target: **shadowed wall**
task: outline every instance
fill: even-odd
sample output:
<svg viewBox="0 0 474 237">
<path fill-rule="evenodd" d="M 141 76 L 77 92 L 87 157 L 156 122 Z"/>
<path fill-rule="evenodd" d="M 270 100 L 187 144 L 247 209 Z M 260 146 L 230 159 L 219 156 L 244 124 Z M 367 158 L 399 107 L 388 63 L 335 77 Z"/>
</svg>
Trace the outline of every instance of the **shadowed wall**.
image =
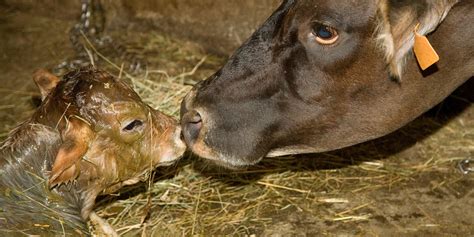
<svg viewBox="0 0 474 237">
<path fill-rule="evenodd" d="M 224 1 L 208 0 L 162 0 L 158 1 L 154 0 L 129 1 L 123 0 L 117 1 L 105 0 L 101 2 L 105 10 L 107 27 L 126 27 L 130 22 L 142 26 L 146 29 L 155 30 L 195 41 L 203 45 L 205 49 L 213 53 L 228 55 L 246 39 L 273 11 L 282 0 L 228 0 Z M 10 7 L 33 11 L 37 14 L 53 17 L 71 19 L 79 19 L 81 1 L 59 0 L 0 0 L 0 4 L 4 4 Z"/>
</svg>

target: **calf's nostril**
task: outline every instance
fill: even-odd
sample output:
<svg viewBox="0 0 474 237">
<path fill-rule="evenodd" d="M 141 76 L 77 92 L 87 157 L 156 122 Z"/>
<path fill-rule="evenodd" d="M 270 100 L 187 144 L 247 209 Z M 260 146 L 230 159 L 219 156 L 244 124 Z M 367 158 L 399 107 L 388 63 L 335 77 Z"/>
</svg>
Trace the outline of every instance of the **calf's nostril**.
<svg viewBox="0 0 474 237">
<path fill-rule="evenodd" d="M 182 118 L 182 123 L 183 129 L 182 133 L 184 137 L 185 142 L 192 145 L 199 135 L 200 131 L 202 127 L 202 120 L 201 116 L 197 111 L 193 110 L 185 114 Z"/>
</svg>

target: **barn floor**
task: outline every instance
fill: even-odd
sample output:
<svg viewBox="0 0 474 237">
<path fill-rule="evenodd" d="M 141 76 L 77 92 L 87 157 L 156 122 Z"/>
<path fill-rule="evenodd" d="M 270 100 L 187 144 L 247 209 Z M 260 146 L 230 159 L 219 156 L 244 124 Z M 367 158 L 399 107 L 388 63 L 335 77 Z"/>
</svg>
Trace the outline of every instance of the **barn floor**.
<svg viewBox="0 0 474 237">
<path fill-rule="evenodd" d="M 255 236 L 474 236 L 474 173 L 461 174 L 456 165 L 463 159 L 474 159 L 474 84 L 472 79 L 442 104 L 398 131 L 383 138 L 334 152 L 264 160 L 258 167 L 243 171 L 224 171 L 205 164 L 196 158 L 187 156 L 174 167 L 158 170 L 155 176 L 155 183 L 139 185 L 127 192 L 99 200 L 98 212 L 124 236 L 230 235 Z M 38 68 L 52 68 L 75 54 L 68 40 L 68 30 L 75 23 L 68 20 L 47 18 L 0 6 L 0 139 L 4 139 L 10 129 L 30 115 L 35 110 L 31 97 L 39 95 L 31 80 L 32 72 Z M 170 114 L 177 115 L 179 100 L 196 80 L 203 79 L 223 64 L 224 59 L 207 54 L 197 44 L 168 37 L 140 27 L 106 32 L 118 42 L 148 61 L 148 70 L 129 75 L 128 78 L 146 101 Z M 121 56 L 104 53 L 105 57 L 118 65 L 122 63 Z M 113 64 L 98 60 L 114 74 L 120 74 Z"/>
</svg>

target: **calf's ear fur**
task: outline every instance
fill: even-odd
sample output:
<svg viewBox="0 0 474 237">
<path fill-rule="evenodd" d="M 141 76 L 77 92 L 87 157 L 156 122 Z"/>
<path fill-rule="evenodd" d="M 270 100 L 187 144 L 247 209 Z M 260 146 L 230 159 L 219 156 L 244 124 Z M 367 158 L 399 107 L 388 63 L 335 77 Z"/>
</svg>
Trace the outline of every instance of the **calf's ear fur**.
<svg viewBox="0 0 474 237">
<path fill-rule="evenodd" d="M 80 162 L 88 149 L 90 141 L 93 137 L 93 132 L 89 125 L 77 117 L 71 117 L 67 122 L 65 130 L 61 132 L 62 143 L 59 150 L 52 167 L 48 184 L 50 188 L 75 180 L 80 172 Z"/>
<path fill-rule="evenodd" d="M 43 101 L 47 96 L 56 86 L 59 83 L 60 79 L 51 73 L 46 70 L 42 69 L 38 69 L 40 70 L 35 71 L 33 75 L 33 79 L 35 83 L 39 89 L 41 94 L 41 100 Z"/>
<path fill-rule="evenodd" d="M 377 15 L 378 21 L 376 35 L 379 47 L 384 51 L 385 57 L 389 70 L 390 76 L 396 80 L 401 81 L 401 77 L 406 59 L 406 57 L 412 49 L 414 44 L 414 31 L 415 27 L 419 22 L 418 34 L 422 35 L 426 35 L 434 31 L 444 19 L 452 7 L 460 0 L 422 0 L 418 1 L 402 0 L 392 1 L 394 0 L 378 0 L 378 11 Z"/>
</svg>

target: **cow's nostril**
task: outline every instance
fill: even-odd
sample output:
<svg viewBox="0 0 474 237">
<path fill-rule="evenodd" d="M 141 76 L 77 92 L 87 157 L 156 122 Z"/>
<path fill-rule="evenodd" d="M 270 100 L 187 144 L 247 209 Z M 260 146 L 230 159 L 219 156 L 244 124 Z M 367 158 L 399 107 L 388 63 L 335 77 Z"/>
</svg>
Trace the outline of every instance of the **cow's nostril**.
<svg viewBox="0 0 474 237">
<path fill-rule="evenodd" d="M 182 123 L 183 131 L 182 133 L 184 137 L 185 142 L 188 144 L 193 144 L 198 137 L 201 129 L 202 127 L 202 120 L 201 116 L 197 111 L 193 110 L 192 110 L 183 115 L 182 119 Z"/>
<path fill-rule="evenodd" d="M 191 111 L 191 113 L 190 118 L 188 122 L 191 123 L 195 123 L 195 124 L 203 122 L 202 121 L 200 114 L 196 111 Z"/>
</svg>

